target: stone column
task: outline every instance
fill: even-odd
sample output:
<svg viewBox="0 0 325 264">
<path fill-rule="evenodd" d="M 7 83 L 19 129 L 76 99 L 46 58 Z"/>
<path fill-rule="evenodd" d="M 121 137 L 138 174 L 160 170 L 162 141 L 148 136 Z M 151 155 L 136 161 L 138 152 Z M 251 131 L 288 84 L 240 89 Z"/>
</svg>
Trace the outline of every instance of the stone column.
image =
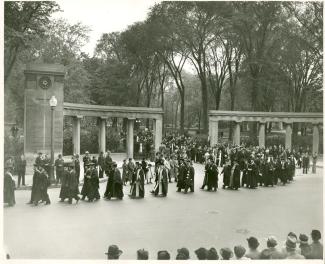
<svg viewBox="0 0 325 264">
<path fill-rule="evenodd" d="M 259 147 L 265 147 L 265 124 L 264 122 L 260 122 L 259 125 Z"/>
<path fill-rule="evenodd" d="M 240 122 L 237 122 L 236 120 L 234 127 L 233 139 L 233 143 L 237 145 L 240 145 Z"/>
<path fill-rule="evenodd" d="M 73 117 L 73 153 L 75 154 L 79 154 L 80 156 L 80 124 L 82 116 L 77 116 Z"/>
<path fill-rule="evenodd" d="M 154 127 L 154 138 L 155 152 L 158 152 L 161 145 L 162 139 L 162 119 L 155 119 L 153 129 Z"/>
<path fill-rule="evenodd" d="M 292 142 L 292 124 L 288 123 L 286 123 L 285 126 L 286 135 L 285 138 L 285 149 L 291 150 Z"/>
<path fill-rule="evenodd" d="M 134 120 L 136 119 L 128 119 L 127 122 L 127 157 L 129 158 L 133 158 L 134 146 L 133 133 L 134 135 Z"/>
<path fill-rule="evenodd" d="M 99 138 L 98 136 L 99 142 L 99 152 L 101 152 L 105 153 L 106 149 L 106 122 L 107 118 L 106 117 L 103 117 L 99 118 Z"/>
<path fill-rule="evenodd" d="M 319 149 L 319 129 L 318 124 L 314 123 L 313 126 L 313 147 L 312 149 L 313 153 L 311 154 L 317 153 L 318 155 Z"/>
<path fill-rule="evenodd" d="M 210 129 L 209 128 L 210 136 L 209 134 L 210 140 L 210 145 L 211 147 L 218 143 L 218 122 L 219 121 L 215 120 L 210 119 L 209 125 Z"/>
</svg>

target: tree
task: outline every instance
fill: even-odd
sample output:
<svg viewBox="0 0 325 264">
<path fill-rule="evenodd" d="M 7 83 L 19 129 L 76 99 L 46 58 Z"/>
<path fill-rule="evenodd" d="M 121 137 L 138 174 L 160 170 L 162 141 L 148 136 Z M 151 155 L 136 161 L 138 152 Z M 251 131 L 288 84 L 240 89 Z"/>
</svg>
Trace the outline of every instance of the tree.
<svg viewBox="0 0 325 264">
<path fill-rule="evenodd" d="M 47 27 L 50 21 L 50 16 L 55 12 L 60 11 L 59 5 L 53 1 L 6 1 L 4 4 L 4 44 L 5 48 L 4 65 L 4 82 L 6 83 L 16 61 L 19 53 L 30 46 L 31 42 L 42 37 L 46 33 Z"/>
</svg>

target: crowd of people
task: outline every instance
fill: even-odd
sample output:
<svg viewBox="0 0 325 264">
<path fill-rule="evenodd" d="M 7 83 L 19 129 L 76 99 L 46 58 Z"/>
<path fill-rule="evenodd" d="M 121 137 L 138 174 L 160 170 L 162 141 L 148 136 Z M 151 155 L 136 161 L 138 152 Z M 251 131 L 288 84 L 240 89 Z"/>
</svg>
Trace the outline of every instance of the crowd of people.
<svg viewBox="0 0 325 264">
<path fill-rule="evenodd" d="M 100 199 L 99 186 L 100 178 L 108 177 L 106 188 L 103 197 L 109 200 L 115 198 L 122 200 L 124 196 L 123 187 L 129 183 L 131 186 L 129 194 L 130 198 L 145 198 L 145 184 L 156 183 L 150 193 L 156 196 L 168 196 L 168 183 L 176 182 L 177 192 L 194 192 L 195 170 L 192 163 L 203 163 L 205 167 L 205 173 L 201 188 L 203 191 L 206 187 L 208 191 L 217 191 L 220 177 L 222 177 L 222 189 L 237 190 L 242 187 L 253 189 L 263 186 L 275 186 L 279 184 L 284 185 L 293 181 L 295 175 L 296 167 L 303 167 L 303 173 L 308 173 L 311 156 L 313 161 L 312 170 L 315 174 L 317 155 L 311 155 L 309 149 L 287 150 L 282 145 L 263 148 L 256 146 L 234 145 L 230 143 L 219 143 L 212 147 L 207 144 L 203 144 L 194 138 L 182 136 L 177 137 L 172 135 L 164 138 L 161 146 L 152 163 L 144 158 L 140 161 L 135 161 L 131 158 L 123 160 L 122 173 L 117 166 L 117 162 L 113 161 L 109 151 L 105 153 L 101 152 L 98 157 L 91 156 L 87 150 L 82 158 L 83 170 L 83 181 L 80 180 L 81 164 L 78 154 L 74 155 L 71 161 L 65 162 L 61 153 L 55 161 L 55 184 L 61 184 L 61 189 L 59 197 L 63 203 L 67 199 L 71 204 L 73 200 L 79 201 L 81 193 L 81 200 L 95 201 Z M 39 153 L 35 161 L 31 196 L 30 203 L 37 205 L 40 201 L 50 204 L 50 199 L 47 193 L 47 188 L 51 185 L 50 172 L 50 158 L 46 155 Z M 5 199 L 10 206 L 15 205 L 14 196 L 15 183 L 12 176 L 14 165 L 13 159 L 8 159 L 5 164 Z M 80 193 L 78 185 L 84 182 Z M 25 161 L 24 166 L 27 164 L 22 155 L 21 161 Z"/>
<path fill-rule="evenodd" d="M 311 242 L 307 241 L 310 239 L 306 234 L 301 234 L 298 236 L 292 232 L 288 233 L 286 240 L 283 245 L 279 245 L 277 238 L 274 236 L 269 236 L 266 241 L 266 247 L 259 250 L 260 244 L 256 237 L 251 237 L 247 238 L 247 245 L 248 249 L 241 245 L 236 245 L 233 249 L 226 247 L 220 249 L 219 254 L 215 247 L 208 249 L 201 247 L 194 251 L 197 260 L 247 260 L 288 259 L 323 259 L 323 246 L 320 241 L 321 237 L 321 232 L 318 230 L 312 230 L 311 235 Z M 117 245 L 110 245 L 106 253 L 108 259 L 119 259 L 123 252 Z M 190 253 L 187 248 L 184 247 L 177 250 L 176 260 L 187 260 L 191 259 Z M 171 258 L 170 253 L 166 250 L 161 250 L 157 252 L 157 260 L 170 260 Z M 137 252 L 137 260 L 149 260 L 149 252 L 144 249 L 139 249 Z"/>
</svg>

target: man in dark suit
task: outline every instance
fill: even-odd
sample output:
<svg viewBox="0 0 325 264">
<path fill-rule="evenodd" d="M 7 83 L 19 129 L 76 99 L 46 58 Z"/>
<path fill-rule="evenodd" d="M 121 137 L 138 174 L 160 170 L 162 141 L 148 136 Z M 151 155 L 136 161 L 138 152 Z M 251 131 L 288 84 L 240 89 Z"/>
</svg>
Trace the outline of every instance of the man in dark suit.
<svg viewBox="0 0 325 264">
<path fill-rule="evenodd" d="M 64 167 L 64 161 L 61 154 L 59 154 L 58 157 L 59 158 L 55 160 L 55 165 L 54 163 L 56 170 L 56 183 L 57 185 L 60 181 L 61 183 L 61 179 L 63 175 Z"/>
</svg>

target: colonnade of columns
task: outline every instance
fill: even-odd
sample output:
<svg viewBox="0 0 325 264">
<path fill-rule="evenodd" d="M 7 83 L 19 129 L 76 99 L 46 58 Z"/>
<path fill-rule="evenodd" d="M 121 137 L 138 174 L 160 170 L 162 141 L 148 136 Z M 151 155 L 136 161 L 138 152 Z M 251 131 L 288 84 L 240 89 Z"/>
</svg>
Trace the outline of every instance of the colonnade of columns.
<svg viewBox="0 0 325 264">
<path fill-rule="evenodd" d="M 218 120 L 216 120 L 210 119 L 209 124 L 209 131 L 210 145 L 213 146 L 218 143 Z M 292 123 L 286 123 L 284 124 L 285 132 L 285 148 L 289 150 L 291 150 L 292 146 Z M 312 149 L 313 153 L 318 153 L 319 147 L 319 124 L 317 123 L 313 123 L 313 147 Z M 258 131 L 258 135 L 259 147 L 265 147 L 265 134 L 266 122 L 265 122 L 260 121 L 259 124 Z M 233 143 L 237 145 L 240 145 L 240 126 L 241 122 L 235 122 L 235 124 L 233 127 Z"/>
<path fill-rule="evenodd" d="M 80 123 L 83 116 L 73 116 L 73 131 L 72 135 L 73 147 L 73 154 L 80 154 Z M 128 158 L 133 158 L 134 152 L 134 124 L 135 118 L 127 118 L 127 149 L 126 153 Z M 107 117 L 99 117 L 99 133 L 98 135 L 99 151 L 106 152 L 106 127 Z M 162 141 L 162 119 L 154 119 L 154 131 L 153 131 L 155 151 L 156 152 L 158 151 Z"/>
</svg>

